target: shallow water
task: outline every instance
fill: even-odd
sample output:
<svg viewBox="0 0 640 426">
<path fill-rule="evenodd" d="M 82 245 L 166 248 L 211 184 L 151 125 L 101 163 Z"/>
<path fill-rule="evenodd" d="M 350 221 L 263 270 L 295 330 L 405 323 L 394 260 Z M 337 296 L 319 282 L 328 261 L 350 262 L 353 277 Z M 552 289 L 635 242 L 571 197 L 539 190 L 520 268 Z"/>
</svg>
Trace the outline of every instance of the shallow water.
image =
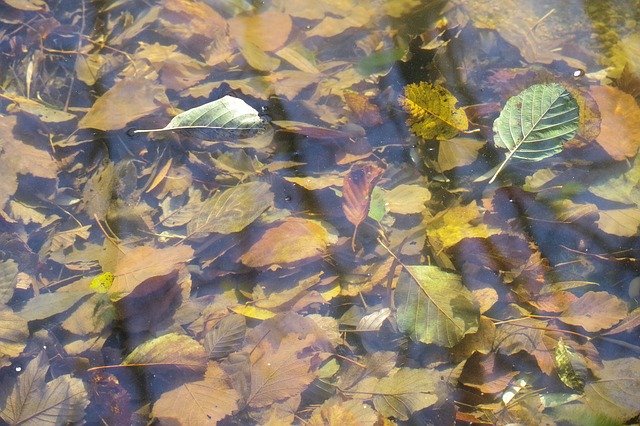
<svg viewBox="0 0 640 426">
<path fill-rule="evenodd" d="M 640 411 L 640 367 L 638 338 L 640 283 L 639 245 L 640 47 L 638 1 L 374 1 L 286 1 L 46 2 L 38 0 L 8 0 L 0 5 L 0 200 L 0 420 L 6 423 L 175 424 L 453 424 L 591 424 L 637 422 Z"/>
</svg>

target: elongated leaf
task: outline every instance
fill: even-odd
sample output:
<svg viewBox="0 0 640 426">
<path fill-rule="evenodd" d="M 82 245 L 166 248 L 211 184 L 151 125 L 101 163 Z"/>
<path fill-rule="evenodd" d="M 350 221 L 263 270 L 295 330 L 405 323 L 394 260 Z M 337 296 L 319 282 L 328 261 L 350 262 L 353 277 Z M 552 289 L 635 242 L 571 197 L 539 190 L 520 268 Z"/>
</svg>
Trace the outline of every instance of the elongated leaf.
<svg viewBox="0 0 640 426">
<path fill-rule="evenodd" d="M 559 377 L 565 385 L 572 389 L 582 392 L 585 383 L 586 373 L 586 368 L 585 363 L 579 354 L 576 354 L 569 346 L 565 345 L 562 338 L 558 342 L 555 351 L 554 358 Z"/>
<path fill-rule="evenodd" d="M 418 84 L 410 84 L 405 87 L 405 97 L 400 101 L 405 110 L 409 113 L 408 123 L 415 134 L 424 139 L 432 139 L 445 140 L 453 138 L 461 131 L 468 130 L 468 121 L 464 110 L 455 107 L 457 100 L 449 91 L 440 86 L 433 86 L 427 83 L 422 82 Z"/>
<path fill-rule="evenodd" d="M 156 129 L 136 130 L 132 131 L 133 134 L 156 132 L 170 132 L 175 131 L 190 136 L 198 137 L 207 140 L 230 140 L 254 136 L 266 129 L 266 123 L 259 115 L 257 111 L 242 100 L 231 96 L 225 97 L 186 111 L 174 117 L 165 128 Z"/>
<path fill-rule="evenodd" d="M 427 343 L 432 343 L 447 347 L 452 347 L 466 334 L 475 332 L 478 328 L 479 308 L 474 302 L 472 293 L 462 285 L 461 278 L 454 274 L 443 271 L 434 266 L 406 266 L 399 279 L 395 294 L 395 301 L 397 308 L 397 318 L 399 329 L 403 332 L 408 333 L 412 340 Z"/>
<path fill-rule="evenodd" d="M 142 344 L 137 347 L 126 357 L 122 363 L 124 365 L 155 366 L 160 366 L 199 371 L 203 371 L 206 367 L 207 361 L 207 355 L 203 346 L 189 336 L 171 333 L 153 339 Z"/>
<path fill-rule="evenodd" d="M 81 380 L 67 375 L 60 376 L 45 384 L 45 378 L 49 365 L 46 355 L 42 352 L 28 364 L 24 371 L 17 379 L 3 404 L 0 408 L 0 418 L 10 424 L 31 425 L 66 424 L 79 422 L 83 418 L 84 408 L 89 404 L 87 393 Z M 9 389 L 9 385 L 3 382 L 0 386 L 4 389 Z"/>
<path fill-rule="evenodd" d="M 558 84 L 538 84 L 530 87 L 508 100 L 500 115 L 493 124 L 495 146 L 508 149 L 509 153 L 506 158 L 496 171 L 489 183 L 493 182 L 499 173 L 511 158 L 516 158 L 532 161 L 539 161 L 559 153 L 563 148 L 563 143 L 573 138 L 577 132 L 579 125 L 579 107 L 572 95 L 562 86 Z"/>
<path fill-rule="evenodd" d="M 210 358 L 216 359 L 224 357 L 239 349 L 244 340 L 246 331 L 246 321 L 243 316 L 234 314 L 224 318 L 210 331 L 206 335 L 203 342 L 205 348 Z"/>
<path fill-rule="evenodd" d="M 0 368 L 10 365 L 10 359 L 19 355 L 25 347 L 29 333 L 26 320 L 14 313 L 10 309 L 4 308 L 0 308 Z"/>
</svg>

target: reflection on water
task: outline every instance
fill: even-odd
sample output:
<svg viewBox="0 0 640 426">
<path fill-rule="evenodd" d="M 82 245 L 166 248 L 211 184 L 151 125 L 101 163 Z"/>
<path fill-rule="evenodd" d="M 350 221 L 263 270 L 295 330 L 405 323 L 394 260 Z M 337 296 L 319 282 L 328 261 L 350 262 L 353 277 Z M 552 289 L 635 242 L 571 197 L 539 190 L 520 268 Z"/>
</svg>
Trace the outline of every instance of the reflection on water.
<svg viewBox="0 0 640 426">
<path fill-rule="evenodd" d="M 230 424 L 373 424 L 386 419 L 400 423 L 590 424 L 635 422 L 640 411 L 638 345 L 639 247 L 640 48 L 638 1 L 376 1 L 366 5 L 351 0 L 283 1 L 48 2 L 37 0 L 8 0 L 0 4 L 0 205 L 0 419 L 8 424 L 35 422 Z M 207 104 L 228 95 L 247 102 Z M 142 133 L 136 130 L 176 127 L 181 131 Z M 268 121 L 265 133 L 242 126 Z"/>
</svg>

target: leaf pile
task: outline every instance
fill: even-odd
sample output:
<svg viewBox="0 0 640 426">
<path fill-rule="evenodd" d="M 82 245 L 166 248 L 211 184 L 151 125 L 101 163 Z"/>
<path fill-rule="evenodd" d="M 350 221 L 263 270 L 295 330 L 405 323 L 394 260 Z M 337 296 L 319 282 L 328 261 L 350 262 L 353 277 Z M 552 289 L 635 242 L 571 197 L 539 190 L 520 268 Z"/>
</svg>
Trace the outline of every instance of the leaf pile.
<svg viewBox="0 0 640 426">
<path fill-rule="evenodd" d="M 595 2 L 566 2 L 459 0 L 444 2 L 396 0 L 366 4 L 352 0 L 235 2 L 191 1 L 126 2 L 9 0 L 0 2 L 0 346 L 0 423 L 13 424 L 392 424 L 636 424 L 640 413 L 638 273 L 640 266 L 640 111 L 635 8 Z"/>
</svg>

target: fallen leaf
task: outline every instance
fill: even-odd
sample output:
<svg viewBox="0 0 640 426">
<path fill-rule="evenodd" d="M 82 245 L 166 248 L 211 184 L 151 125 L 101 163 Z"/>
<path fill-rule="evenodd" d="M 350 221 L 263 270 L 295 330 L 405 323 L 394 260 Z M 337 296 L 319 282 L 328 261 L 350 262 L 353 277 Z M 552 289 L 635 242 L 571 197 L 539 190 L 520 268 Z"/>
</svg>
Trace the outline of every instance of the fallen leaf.
<svg viewBox="0 0 640 426">
<path fill-rule="evenodd" d="M 460 137 L 456 137 L 446 141 L 442 141 L 439 143 L 437 163 L 442 172 L 448 171 L 458 167 L 466 166 L 474 162 L 478 157 L 479 151 L 486 143 L 475 139 Z"/>
<path fill-rule="evenodd" d="M 6 92 L 0 94 L 0 97 L 5 98 L 14 103 L 7 109 L 11 111 L 19 111 L 36 117 L 43 122 L 48 123 L 59 123 L 68 121 L 76 118 L 77 117 L 73 114 L 47 106 L 41 103 L 28 98 Z"/>
<path fill-rule="evenodd" d="M 117 83 L 95 101 L 91 108 L 78 124 L 79 129 L 89 128 L 106 131 L 118 130 L 123 128 L 129 123 L 158 111 L 161 107 L 170 105 L 164 90 L 161 86 L 143 78 L 125 78 Z"/>
<path fill-rule="evenodd" d="M 529 354 L 535 358 L 541 370 L 546 374 L 551 375 L 555 368 L 554 358 L 551 351 L 545 342 L 545 332 L 548 328 L 548 322 L 531 319 L 523 319 L 516 322 L 498 325 L 497 329 L 495 341 L 499 352 L 506 354 L 515 354 L 522 351 Z"/>
<path fill-rule="evenodd" d="M 351 91 L 347 91 L 343 93 L 346 104 L 355 116 L 357 121 L 364 127 L 371 127 L 384 123 L 378 107 L 374 104 L 371 101 L 367 96 Z"/>
<path fill-rule="evenodd" d="M 240 260 L 244 265 L 257 268 L 262 267 L 276 267 L 307 260 L 314 260 L 326 254 L 328 246 L 337 242 L 337 236 L 328 231 L 320 222 L 299 218 L 290 217 L 284 220 L 274 227 L 267 229 L 258 241 L 254 244 L 241 256 Z"/>
<path fill-rule="evenodd" d="M 636 205 L 640 204 L 640 159 L 636 158 L 631 168 L 619 176 L 614 176 L 601 183 L 589 187 L 589 191 L 595 195 L 604 199 L 628 205 Z"/>
<path fill-rule="evenodd" d="M 471 203 L 464 206 L 455 206 L 441 212 L 432 218 L 427 220 L 427 237 L 436 243 L 438 247 L 448 248 L 453 246 L 465 238 L 486 238 L 500 233 L 500 231 L 480 222 L 482 216 L 478 207 L 475 203 Z"/>
<path fill-rule="evenodd" d="M 229 30 L 230 34 L 241 47 L 250 44 L 265 52 L 272 52 L 277 50 L 283 46 L 288 38 L 292 28 L 292 22 L 291 18 L 288 14 L 274 11 L 268 11 L 248 16 L 237 16 L 229 21 Z"/>
<path fill-rule="evenodd" d="M 589 332 L 596 332 L 601 330 L 610 328 L 627 316 L 628 309 L 626 303 L 612 294 L 604 291 L 600 292 L 589 291 L 572 303 L 557 319 L 567 324 L 580 326 Z"/>
<path fill-rule="evenodd" d="M 390 190 L 384 192 L 385 207 L 388 212 L 398 214 L 415 214 L 422 213 L 426 208 L 425 203 L 431 199 L 431 192 L 423 186 L 417 185 L 401 184 Z"/>
<path fill-rule="evenodd" d="M 640 227 L 640 210 L 636 207 L 632 208 L 607 210 L 601 209 L 598 212 L 599 218 L 596 222 L 599 228 L 606 233 L 623 237 L 632 237 L 638 235 L 638 230 Z"/>
<path fill-rule="evenodd" d="M 16 262 L 10 259 L 0 262 L 0 304 L 6 304 L 13 297 L 15 281 L 19 272 Z"/>
<path fill-rule="evenodd" d="M 374 163 L 355 164 L 344 178 L 342 198 L 342 209 L 346 217 L 355 227 L 352 239 L 352 247 L 355 247 L 355 239 L 358 227 L 368 216 L 372 191 L 384 170 Z"/>
<path fill-rule="evenodd" d="M 234 315 L 232 314 L 225 317 L 216 324 L 215 327 L 206 334 L 203 340 L 203 344 L 210 358 L 215 359 L 222 358 L 240 349 L 244 341 L 247 326 L 245 318 L 240 315 Z"/>
<path fill-rule="evenodd" d="M 471 356 L 466 362 L 459 378 L 459 382 L 472 388 L 478 389 L 481 393 L 496 394 L 502 392 L 512 383 L 512 379 L 519 374 L 519 371 L 515 370 L 510 366 L 500 362 L 495 353 L 479 356 Z"/>
<path fill-rule="evenodd" d="M 150 293 L 186 264 L 193 256 L 193 249 L 184 245 L 174 247 L 156 248 L 149 246 L 141 246 L 130 250 L 118 258 L 113 269 L 114 280 L 109 290 L 110 299 L 115 302 L 134 292 L 139 296 Z M 102 265 L 106 270 L 111 269 L 109 265 Z"/>
<path fill-rule="evenodd" d="M 479 312 L 478 307 L 475 303 L 471 292 L 463 286 L 461 278 L 454 274 L 446 272 L 434 266 L 417 266 L 406 266 L 400 275 L 395 291 L 394 298 L 397 309 L 397 321 L 400 331 L 408 334 L 412 340 L 428 344 L 432 343 L 446 347 L 452 347 L 462 339 L 464 335 L 476 332 L 478 328 Z"/>
<path fill-rule="evenodd" d="M 640 308 L 637 308 L 630 312 L 627 317 L 617 325 L 603 334 L 607 335 L 616 334 L 624 332 L 630 332 L 636 328 L 640 326 Z"/>
<path fill-rule="evenodd" d="M 123 360 L 121 365 L 126 366 L 134 366 L 151 368 L 160 367 L 168 367 L 191 371 L 200 372 L 204 371 L 207 366 L 207 354 L 203 346 L 189 336 L 175 333 L 170 333 L 152 339 L 139 345 Z"/>
<path fill-rule="evenodd" d="M 8 390 L 7 398 L 4 402 L 4 406 L 0 407 L 0 418 L 10 424 L 55 424 L 80 423 L 83 419 L 85 407 L 90 403 L 82 380 L 72 377 L 68 374 L 57 377 L 46 384 L 45 379 L 49 367 L 49 363 L 45 353 L 41 352 L 38 356 L 29 362 L 23 372 L 19 375 L 14 384 L 7 383 L 8 375 L 0 388 Z"/>
<path fill-rule="evenodd" d="M 603 361 L 604 368 L 598 371 L 597 375 L 599 380 L 586 384 L 584 392 L 585 403 L 597 413 L 602 413 L 619 422 L 625 422 L 637 416 L 640 412 L 640 360 L 636 357 L 622 358 Z"/>
<path fill-rule="evenodd" d="M 439 370 L 427 369 L 401 368 L 389 377 L 380 378 L 373 390 L 373 402 L 376 409 L 384 416 L 406 421 L 416 412 L 433 405 L 438 401 L 437 388 L 443 374 Z"/>
<path fill-rule="evenodd" d="M 597 103 L 601 116 L 600 134 L 596 137 L 596 142 L 615 160 L 621 161 L 634 156 L 640 147 L 640 108 L 633 97 L 616 88 L 609 86 L 594 86 L 590 88 L 590 93 Z"/>
<path fill-rule="evenodd" d="M 21 354 L 25 347 L 29 335 L 29 331 L 27 325 L 27 321 L 7 308 L 0 307 L 0 368 L 6 367 L 11 364 L 11 359 L 16 357 Z"/>
<path fill-rule="evenodd" d="M 226 416 L 232 414 L 238 407 L 237 403 L 239 396 L 237 392 L 228 385 L 224 371 L 215 363 L 210 362 L 202 380 L 182 384 L 176 388 L 163 393 L 153 406 L 151 414 L 159 420 L 160 424 L 171 424 L 175 422 L 182 424 L 195 425 L 209 425 L 214 424 Z"/>
<path fill-rule="evenodd" d="M 368 426 L 374 424 L 379 420 L 376 411 L 369 405 L 357 400 L 350 400 L 344 401 L 336 397 L 327 400 L 320 406 L 314 410 L 312 416 L 306 424 L 309 426 Z"/>
<path fill-rule="evenodd" d="M 187 229 L 189 237 L 196 238 L 203 237 L 213 233 L 229 234 L 241 231 L 255 220 L 267 209 L 273 205 L 273 195 L 268 184 L 263 182 L 247 182 L 217 193 L 203 203 L 184 206 L 186 211 L 192 212 L 193 218 L 188 224 Z"/>
<path fill-rule="evenodd" d="M 88 288 L 84 291 L 58 291 L 50 293 L 42 293 L 31 298 L 22 308 L 19 312 L 20 316 L 28 321 L 42 320 L 66 311 L 72 307 L 81 300 L 93 292 Z"/>
<path fill-rule="evenodd" d="M 461 131 L 467 130 L 468 122 L 464 110 L 455 107 L 457 100 L 448 90 L 443 87 L 422 82 L 418 84 L 410 84 L 405 87 L 405 94 L 400 103 L 409 114 L 407 122 L 413 132 L 418 136 L 424 139 L 433 139 L 444 140 L 453 138 Z"/>
<path fill-rule="evenodd" d="M 293 183 L 311 191 L 325 189 L 331 187 L 341 187 L 344 181 L 344 177 L 336 174 L 324 174 L 321 176 L 316 176 L 294 177 L 285 176 L 284 179 L 289 182 Z"/>
</svg>

